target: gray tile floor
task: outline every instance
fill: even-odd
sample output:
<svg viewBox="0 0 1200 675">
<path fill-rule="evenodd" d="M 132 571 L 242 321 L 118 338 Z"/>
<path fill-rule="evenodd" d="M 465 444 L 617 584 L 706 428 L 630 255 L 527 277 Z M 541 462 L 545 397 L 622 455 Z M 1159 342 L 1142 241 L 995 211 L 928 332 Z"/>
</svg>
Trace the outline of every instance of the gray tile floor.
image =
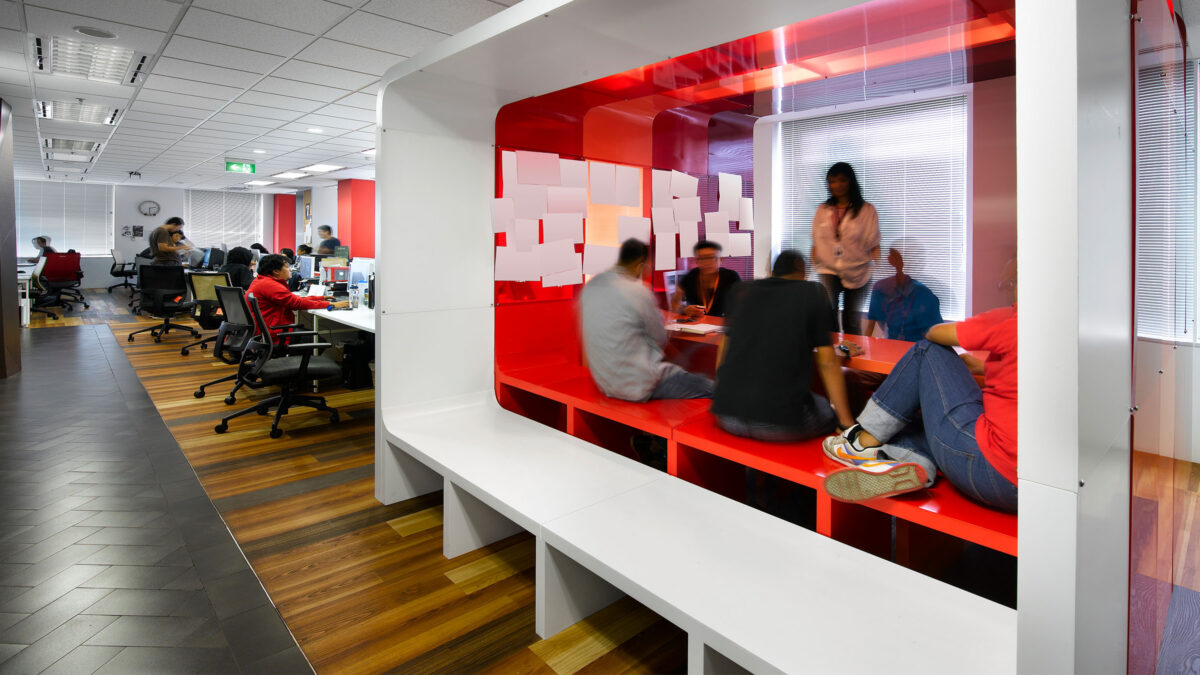
<svg viewBox="0 0 1200 675">
<path fill-rule="evenodd" d="M 23 372 L 0 383 L 0 553 L 0 673 L 258 673 L 312 673 L 311 668 L 212 505 L 107 326 L 82 326 L 23 331 Z"/>
</svg>

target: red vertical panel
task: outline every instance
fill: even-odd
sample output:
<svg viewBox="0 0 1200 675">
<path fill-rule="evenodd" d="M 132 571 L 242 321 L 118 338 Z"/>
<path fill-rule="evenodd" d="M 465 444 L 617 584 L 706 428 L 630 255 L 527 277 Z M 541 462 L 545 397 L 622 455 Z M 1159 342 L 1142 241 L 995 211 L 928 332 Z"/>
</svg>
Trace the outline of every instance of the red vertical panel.
<svg viewBox="0 0 1200 675">
<path fill-rule="evenodd" d="M 338 182 L 338 203 L 337 236 L 343 245 L 350 247 L 350 254 L 355 257 L 374 257 L 375 251 L 375 184 L 373 180 L 347 179 Z"/>
<path fill-rule="evenodd" d="M 296 200 L 295 195 L 283 194 L 275 194 L 273 198 L 273 237 L 271 250 L 277 252 L 284 248 L 295 249 L 296 220 Z"/>
<path fill-rule="evenodd" d="M 355 239 L 352 224 L 353 212 L 352 193 L 354 180 L 343 180 L 338 183 L 337 225 L 336 235 L 342 245 L 350 247 L 352 256 L 356 253 Z"/>
</svg>

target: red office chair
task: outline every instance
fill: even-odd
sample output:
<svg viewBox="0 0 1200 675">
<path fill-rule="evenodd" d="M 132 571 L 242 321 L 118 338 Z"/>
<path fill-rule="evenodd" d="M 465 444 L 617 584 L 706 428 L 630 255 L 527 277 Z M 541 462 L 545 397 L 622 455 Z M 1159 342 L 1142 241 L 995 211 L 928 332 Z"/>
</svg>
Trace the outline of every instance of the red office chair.
<svg viewBox="0 0 1200 675">
<path fill-rule="evenodd" d="M 81 267 L 81 255 L 77 252 L 72 251 L 65 253 L 46 252 L 44 256 L 46 261 L 36 282 L 45 291 L 41 305 L 61 305 L 71 310 L 76 302 L 83 303 L 85 309 L 90 308 L 90 304 L 85 299 L 80 288 L 83 275 Z"/>
</svg>

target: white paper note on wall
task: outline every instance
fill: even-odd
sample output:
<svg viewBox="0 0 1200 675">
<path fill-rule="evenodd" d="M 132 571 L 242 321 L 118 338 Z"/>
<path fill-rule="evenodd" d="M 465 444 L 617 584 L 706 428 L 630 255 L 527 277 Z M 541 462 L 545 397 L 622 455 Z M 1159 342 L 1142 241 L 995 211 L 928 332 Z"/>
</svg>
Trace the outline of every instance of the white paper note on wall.
<svg viewBox="0 0 1200 675">
<path fill-rule="evenodd" d="M 587 214 L 587 188 L 551 186 L 547 188 L 548 206 L 548 213 L 572 213 Z"/>
<path fill-rule="evenodd" d="M 517 177 L 520 184 L 535 185 L 560 185 L 560 159 L 557 154 L 539 152 L 517 151 L 516 156 Z"/>
<path fill-rule="evenodd" d="M 704 214 L 705 224 L 705 239 L 720 244 L 727 254 L 729 245 L 729 223 L 728 218 L 725 213 L 719 211 Z"/>
<path fill-rule="evenodd" d="M 673 208 L 668 207 L 666 208 L 652 208 L 652 215 L 653 231 L 655 235 L 674 233 L 678 231 L 676 224 L 674 210 Z"/>
<path fill-rule="evenodd" d="M 589 162 L 590 186 L 590 201 L 595 204 L 616 204 L 615 181 L 615 168 L 613 164 L 598 162 Z"/>
<path fill-rule="evenodd" d="M 618 241 L 622 243 L 631 238 L 635 238 L 640 240 L 649 245 L 651 240 L 651 222 L 649 218 L 628 216 L 618 216 Z"/>
<path fill-rule="evenodd" d="M 689 175 L 678 171 L 671 171 L 671 192 L 673 197 L 680 198 L 692 197 L 698 195 L 698 178 Z"/>
<path fill-rule="evenodd" d="M 518 251 L 510 246 L 495 248 L 496 254 L 495 281 L 534 281 L 539 279 L 539 264 L 537 253 L 533 251 L 524 252 Z"/>
<path fill-rule="evenodd" d="M 699 240 L 698 233 L 698 222 L 677 222 L 677 226 L 679 231 L 679 245 L 680 257 L 689 258 L 694 256 L 693 248 Z"/>
<path fill-rule="evenodd" d="M 514 214 L 517 219 L 539 219 L 547 210 L 547 186 L 522 185 L 518 184 L 506 189 L 506 195 L 511 196 L 514 201 Z"/>
<path fill-rule="evenodd" d="M 739 230 L 750 231 L 754 230 L 754 221 L 753 198 L 741 198 L 741 205 L 739 226 Z"/>
<path fill-rule="evenodd" d="M 560 185 L 564 187 L 574 187 L 587 189 L 588 185 L 588 175 L 587 162 L 582 160 L 576 160 L 560 159 Z"/>
<path fill-rule="evenodd" d="M 636 207 L 641 204 L 641 169 L 637 167 L 619 165 L 615 166 L 615 182 L 616 204 L 624 206 Z"/>
<path fill-rule="evenodd" d="M 718 210 L 725 213 L 730 220 L 740 220 L 740 207 L 742 196 L 742 180 L 740 175 L 724 173 L 718 173 L 719 200 Z"/>
<path fill-rule="evenodd" d="M 676 199 L 673 203 L 673 208 L 675 212 L 675 220 L 678 222 L 697 222 L 702 219 L 700 197 L 688 197 L 686 198 Z"/>
<path fill-rule="evenodd" d="M 606 271 L 615 265 L 618 260 L 619 248 L 615 247 L 586 244 L 584 254 L 584 273 L 590 275 L 599 274 Z"/>
<path fill-rule="evenodd" d="M 512 231 L 514 224 L 515 217 L 514 213 L 514 201 L 510 198 L 495 198 L 493 202 L 492 217 L 493 215 L 493 233 L 507 233 Z"/>
<path fill-rule="evenodd" d="M 575 285 L 583 283 L 582 260 L 582 254 L 574 253 L 574 261 L 570 269 L 549 275 L 542 275 L 542 285 L 545 287 L 556 287 L 568 285 Z"/>
<path fill-rule="evenodd" d="M 567 240 L 573 243 L 583 243 L 583 216 L 578 213 L 546 213 L 543 218 L 543 238 L 546 243 L 561 240 Z"/>
<path fill-rule="evenodd" d="M 652 206 L 656 208 L 667 208 L 671 207 L 671 175 L 670 171 L 658 170 L 652 170 Z"/>
<path fill-rule="evenodd" d="M 510 188 L 518 183 L 516 164 L 516 153 L 513 151 L 502 151 L 501 156 L 502 178 L 504 192 L 505 196 L 510 196 Z"/>
<path fill-rule="evenodd" d="M 559 240 L 538 245 L 539 268 L 540 276 L 548 275 L 571 270 L 575 263 L 575 250 L 573 244 L 568 240 Z"/>
<path fill-rule="evenodd" d="M 537 220 L 523 219 L 519 218 L 515 220 L 514 229 L 507 239 L 508 246 L 513 248 L 518 251 L 525 252 L 531 251 L 537 245 L 539 237 L 539 228 Z"/>
<path fill-rule="evenodd" d="M 733 233 L 729 234 L 729 245 L 728 250 L 724 253 L 729 257 L 743 257 L 752 255 L 752 235 L 748 232 L 743 233 Z"/>
<path fill-rule="evenodd" d="M 655 236 L 655 270 L 660 271 L 668 271 L 676 269 L 676 236 L 673 232 L 669 234 L 660 234 Z"/>
</svg>

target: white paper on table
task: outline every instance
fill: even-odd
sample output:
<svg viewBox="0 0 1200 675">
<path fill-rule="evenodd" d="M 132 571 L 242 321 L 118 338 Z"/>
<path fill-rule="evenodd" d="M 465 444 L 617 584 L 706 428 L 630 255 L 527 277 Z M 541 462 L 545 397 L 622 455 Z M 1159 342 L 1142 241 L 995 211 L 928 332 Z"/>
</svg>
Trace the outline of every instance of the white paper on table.
<svg viewBox="0 0 1200 675">
<path fill-rule="evenodd" d="M 526 252 L 533 250 L 538 243 L 539 235 L 538 221 L 518 218 L 515 222 L 514 228 L 510 236 L 506 239 L 507 245 L 517 251 Z"/>
<path fill-rule="evenodd" d="M 536 251 L 522 252 L 509 246 L 495 248 L 496 254 L 495 281 L 534 281 L 540 278 L 538 255 Z"/>
<path fill-rule="evenodd" d="M 649 245 L 651 232 L 651 222 L 649 218 L 628 216 L 618 216 L 618 241 L 622 243 L 632 238 L 638 239 Z"/>
<path fill-rule="evenodd" d="M 523 151 L 516 151 L 516 163 L 518 183 L 529 185 L 560 185 L 560 159 L 557 154 L 550 153 Z"/>
<path fill-rule="evenodd" d="M 312 284 L 308 287 L 307 296 L 310 297 L 323 297 L 326 292 L 326 287 L 321 284 Z"/>
<path fill-rule="evenodd" d="M 547 188 L 548 213 L 570 213 L 587 214 L 587 187 L 569 187 L 551 186 Z"/>
<path fill-rule="evenodd" d="M 687 198 L 676 199 L 672 205 L 675 212 L 675 220 L 678 222 L 697 222 L 702 219 L 700 197 L 685 197 Z"/>
<path fill-rule="evenodd" d="M 589 162 L 590 186 L 590 202 L 596 204 L 616 204 L 615 181 L 615 168 L 613 164 L 598 162 Z"/>
<path fill-rule="evenodd" d="M 616 204 L 624 206 L 636 207 L 640 205 L 641 169 L 637 167 L 616 165 L 615 170 L 615 182 Z"/>
<path fill-rule="evenodd" d="M 559 240 L 538 245 L 536 249 L 538 253 L 540 277 L 573 269 L 575 261 L 575 252 L 574 245 L 568 240 Z"/>
<path fill-rule="evenodd" d="M 492 214 L 493 220 L 493 233 L 507 233 L 512 231 L 514 225 L 515 213 L 515 206 L 513 198 L 497 198 L 493 200 Z"/>
<path fill-rule="evenodd" d="M 573 253 L 574 261 L 571 268 L 562 272 L 542 276 L 542 283 L 543 287 L 556 287 L 568 285 L 575 285 L 583 283 L 582 260 L 582 254 Z"/>
<path fill-rule="evenodd" d="M 617 263 L 619 252 L 619 247 L 603 246 L 590 244 L 586 244 L 584 252 L 584 273 L 591 275 L 603 273 L 612 267 Z"/>
<path fill-rule="evenodd" d="M 547 186 L 516 185 L 506 189 L 506 194 L 514 199 L 514 214 L 517 219 L 539 219 L 547 210 Z"/>
<path fill-rule="evenodd" d="M 502 178 L 504 191 L 506 196 L 510 196 L 509 193 L 510 188 L 518 183 L 516 164 L 516 153 L 513 151 L 502 151 L 501 156 Z"/>
<path fill-rule="evenodd" d="M 677 222 L 677 226 L 679 231 L 679 248 L 681 257 L 693 257 L 695 244 L 699 241 L 697 222 Z"/>
<path fill-rule="evenodd" d="M 673 197 L 680 198 L 693 197 L 697 195 L 698 187 L 698 178 L 689 175 L 678 171 L 671 171 L 671 193 Z"/>
<path fill-rule="evenodd" d="M 668 271 L 676 269 L 676 236 L 673 232 L 669 234 L 659 234 L 655 236 L 655 265 L 654 269 L 657 271 Z"/>
<path fill-rule="evenodd" d="M 652 215 L 653 231 L 655 235 L 666 234 L 672 234 L 678 231 L 675 219 L 674 208 L 666 207 L 668 208 L 651 208 Z"/>
<path fill-rule="evenodd" d="M 560 185 L 564 187 L 588 188 L 588 173 L 587 162 L 582 160 L 576 160 L 560 159 Z"/>
<path fill-rule="evenodd" d="M 748 231 L 744 233 L 732 233 L 728 235 L 729 239 L 729 246 L 726 252 L 727 257 L 743 257 L 753 255 L 751 235 Z"/>
<path fill-rule="evenodd" d="M 740 220 L 740 207 L 742 196 L 742 180 L 740 175 L 724 173 L 718 173 L 719 195 L 718 210 L 725 213 L 729 220 Z"/>
<path fill-rule="evenodd" d="M 652 170 L 652 206 L 656 208 L 668 208 L 672 206 L 671 202 L 672 198 L 671 191 L 671 175 L 670 171 L 658 170 Z"/>
<path fill-rule="evenodd" d="M 725 252 L 729 249 L 729 223 L 728 218 L 725 213 L 719 211 L 704 214 L 705 222 L 705 239 L 720 244 Z"/>
<path fill-rule="evenodd" d="M 741 198 L 741 205 L 739 226 L 739 230 L 750 231 L 754 230 L 753 198 Z"/>
<path fill-rule="evenodd" d="M 561 240 L 567 240 L 573 243 L 583 243 L 583 215 L 578 213 L 548 213 L 543 216 L 543 238 L 546 243 Z"/>
</svg>

